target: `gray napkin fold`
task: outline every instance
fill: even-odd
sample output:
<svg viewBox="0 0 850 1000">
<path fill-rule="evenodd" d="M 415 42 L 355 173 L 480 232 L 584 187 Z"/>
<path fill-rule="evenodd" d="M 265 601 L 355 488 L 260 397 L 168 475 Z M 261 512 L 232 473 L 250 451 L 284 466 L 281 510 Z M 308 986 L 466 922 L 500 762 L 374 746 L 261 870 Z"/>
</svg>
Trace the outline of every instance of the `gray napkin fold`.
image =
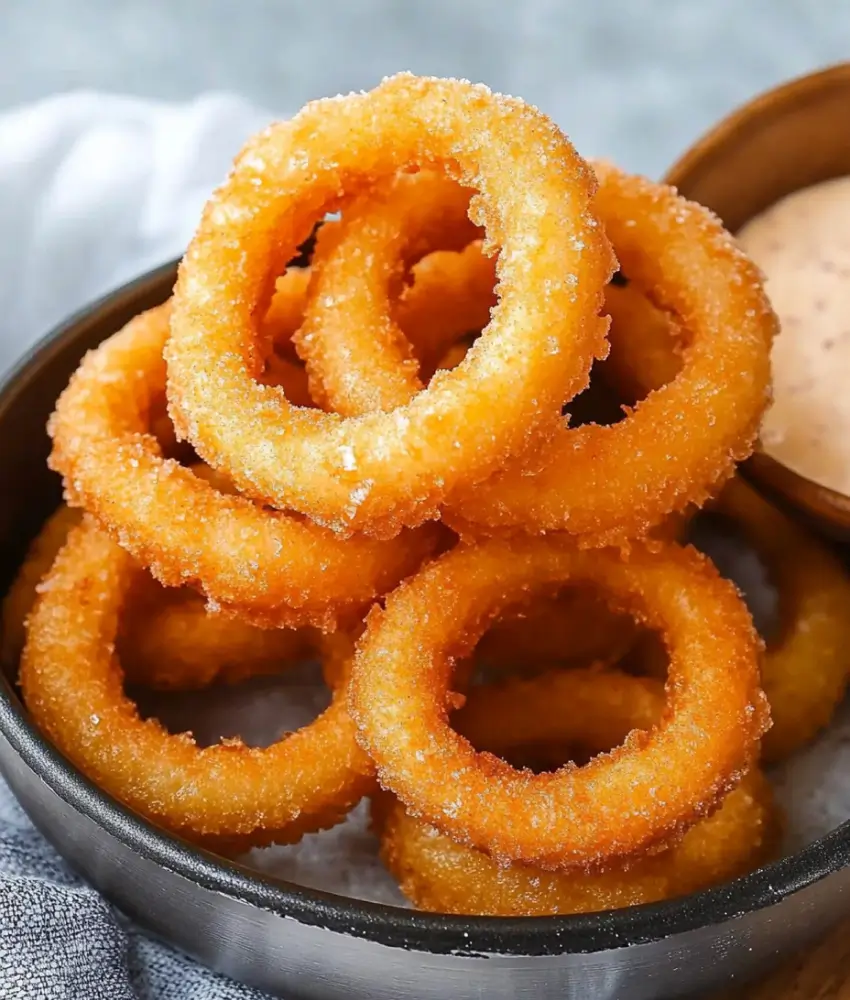
<svg viewBox="0 0 850 1000">
<path fill-rule="evenodd" d="M 27 820 L 5 783 L 0 782 L 0 996 L 5 1000 L 264 1000 L 267 995 L 212 973 L 162 943 L 149 939 L 78 878 Z"/>
</svg>

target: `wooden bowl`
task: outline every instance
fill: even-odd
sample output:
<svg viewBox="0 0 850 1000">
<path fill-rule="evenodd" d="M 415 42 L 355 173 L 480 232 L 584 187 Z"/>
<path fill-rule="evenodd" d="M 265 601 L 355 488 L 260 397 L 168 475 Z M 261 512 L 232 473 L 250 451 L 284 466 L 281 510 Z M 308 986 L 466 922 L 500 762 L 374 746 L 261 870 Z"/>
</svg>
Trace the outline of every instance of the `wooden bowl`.
<svg viewBox="0 0 850 1000">
<path fill-rule="evenodd" d="M 792 81 L 760 95 L 728 116 L 697 141 L 668 172 L 664 180 L 678 188 L 683 195 L 714 210 L 733 233 L 739 230 L 746 222 L 788 194 L 823 181 L 850 174 L 850 63 L 844 63 Z M 761 450 L 744 466 L 744 474 L 781 504 L 796 511 L 815 528 L 835 538 L 850 542 L 850 496 L 834 491 L 796 473 Z"/>
</svg>

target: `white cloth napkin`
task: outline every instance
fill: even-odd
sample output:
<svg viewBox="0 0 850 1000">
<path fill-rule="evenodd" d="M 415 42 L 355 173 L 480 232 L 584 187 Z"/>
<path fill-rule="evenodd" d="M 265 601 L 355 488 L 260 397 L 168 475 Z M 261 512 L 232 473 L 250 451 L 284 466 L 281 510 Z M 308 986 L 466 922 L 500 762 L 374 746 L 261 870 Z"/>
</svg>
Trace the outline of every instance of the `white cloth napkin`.
<svg viewBox="0 0 850 1000">
<path fill-rule="evenodd" d="M 0 115 L 0 370 L 4 370 L 30 344 L 79 307 L 147 269 L 181 253 L 191 235 L 207 195 L 220 182 L 244 139 L 273 117 L 228 94 L 209 94 L 183 105 L 172 105 L 77 91 Z"/>
<path fill-rule="evenodd" d="M 206 195 L 225 175 L 231 160 L 246 137 L 271 118 L 229 95 L 208 95 L 180 107 L 88 93 L 77 93 L 54 98 L 0 116 L 0 370 L 6 369 L 28 346 L 79 307 L 147 269 L 181 253 L 195 227 Z M 116 914 L 108 904 L 70 872 L 19 809 L 6 785 L 0 780 L 0 997 L 10 1000 L 262 1000 L 261 993 L 217 976 L 141 933 Z"/>
</svg>

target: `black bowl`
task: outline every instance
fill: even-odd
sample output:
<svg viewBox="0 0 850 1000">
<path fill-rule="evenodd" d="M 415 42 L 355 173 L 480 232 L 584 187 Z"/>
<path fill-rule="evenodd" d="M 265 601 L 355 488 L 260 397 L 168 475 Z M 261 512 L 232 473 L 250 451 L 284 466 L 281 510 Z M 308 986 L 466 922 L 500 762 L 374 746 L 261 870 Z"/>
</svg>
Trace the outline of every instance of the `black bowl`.
<svg viewBox="0 0 850 1000">
<path fill-rule="evenodd" d="M 727 885 L 673 901 L 584 916 L 528 919 L 443 917 L 357 901 L 268 878 L 190 846 L 147 823 L 95 787 L 40 735 L 28 718 L 11 681 L 0 682 L 0 770 L 37 827 L 76 870 L 139 924 L 222 973 L 288 997 L 331 998 L 508 998 L 522 996 L 617 1000 L 656 1000 L 704 991 L 750 977 L 822 934 L 847 911 L 843 894 L 850 884 L 850 823 L 801 852 Z M 26 545 L 59 497 L 59 480 L 45 467 L 49 446 L 44 426 L 56 398 L 84 353 L 117 330 L 136 313 L 167 298 L 176 272 L 171 264 L 146 275 L 83 311 L 51 334 L 10 373 L 0 387 L 0 462 L 6 487 L 0 496 L 0 570 L 4 587 L 11 581 Z"/>
</svg>

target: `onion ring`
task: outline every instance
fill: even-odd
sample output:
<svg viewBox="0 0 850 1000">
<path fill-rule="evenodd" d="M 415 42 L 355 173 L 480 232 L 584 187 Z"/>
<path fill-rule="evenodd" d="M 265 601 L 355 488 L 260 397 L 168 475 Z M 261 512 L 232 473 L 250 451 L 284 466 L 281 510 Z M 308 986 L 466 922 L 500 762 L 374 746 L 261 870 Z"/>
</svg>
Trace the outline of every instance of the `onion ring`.
<svg viewBox="0 0 850 1000">
<path fill-rule="evenodd" d="M 45 522 L 38 534 L 31 543 L 18 570 L 17 574 L 2 602 L 2 635 L 0 639 L 0 658 L 4 665 L 11 667 L 17 664 L 26 639 L 26 621 L 36 599 L 38 586 L 49 570 L 57 554 L 64 544 L 70 530 L 79 523 L 83 512 L 63 505 L 59 506 Z"/>
<path fill-rule="evenodd" d="M 296 349 L 307 366 L 312 394 L 341 416 L 356 416 L 376 410 L 389 411 L 408 402 L 423 386 L 413 348 L 400 326 L 388 319 L 389 303 L 398 299 L 404 277 L 414 263 L 434 250 L 460 250 L 482 234 L 467 216 L 472 192 L 440 173 L 426 170 L 415 174 L 399 174 L 387 185 L 370 189 L 345 206 L 342 220 L 325 225 L 319 232 L 311 264 L 312 274 L 303 323 L 295 337 Z M 439 355 L 467 329 L 452 329 L 446 339 L 433 345 Z M 347 338 L 342 350 L 334 333 L 347 329 L 368 331 L 368 335 Z M 362 369 L 373 373 L 368 381 L 351 376 Z"/>
<path fill-rule="evenodd" d="M 197 747 L 190 734 L 171 735 L 154 719 L 142 720 L 122 689 L 122 668 L 113 650 L 119 616 L 137 568 L 131 557 L 88 519 L 72 531 L 56 559 L 29 620 L 28 637 L 21 661 L 20 680 L 25 702 L 37 725 L 75 765 L 107 792 L 163 827 L 196 841 L 229 843 L 273 839 L 281 844 L 298 840 L 305 833 L 336 824 L 373 786 L 372 766 L 355 741 L 354 727 L 345 706 L 345 683 L 336 687 L 330 707 L 313 722 L 267 748 L 251 748 L 234 738 L 209 747 Z"/>
<path fill-rule="evenodd" d="M 506 757 L 515 750 L 533 743 L 570 745 L 598 755 L 625 741 L 632 730 L 649 731 L 661 721 L 665 706 L 664 686 L 659 680 L 631 676 L 615 669 L 603 673 L 592 666 L 568 670 L 550 670 L 533 678 L 510 677 L 495 683 L 476 686 L 463 706 L 452 715 L 452 726 L 479 750 Z"/>
<path fill-rule="evenodd" d="M 494 260 L 484 254 L 482 241 L 475 241 L 460 251 L 436 251 L 421 259 L 411 270 L 412 283 L 405 287 L 394 305 L 395 319 L 420 360 L 419 377 L 427 382 L 438 368 L 452 368 L 463 358 L 458 356 L 455 364 L 445 364 L 446 355 L 455 348 L 458 335 L 480 332 L 490 320 L 491 312 L 498 301 L 495 292 L 496 280 Z"/>
<path fill-rule="evenodd" d="M 616 356 L 605 364 L 643 374 L 637 381 L 656 391 L 614 426 L 586 425 L 562 430 L 541 453 L 543 467 L 534 477 L 513 468 L 450 498 L 449 524 L 467 534 L 507 527 L 528 531 L 565 530 L 578 535 L 585 544 L 602 545 L 644 535 L 666 515 L 705 501 L 751 451 L 769 394 L 769 348 L 777 325 L 756 270 L 710 212 L 680 198 L 670 189 L 598 164 L 600 187 L 594 202 L 620 259 L 637 283 L 652 293 L 652 302 L 633 289 L 609 286 L 607 304 L 626 341 L 635 326 L 648 334 L 630 346 L 622 363 Z M 372 216 L 378 220 L 368 242 L 369 251 L 349 281 L 314 286 L 312 348 L 314 381 L 329 365 L 328 357 L 346 362 L 345 376 L 326 389 L 330 406 L 346 405 L 346 412 L 367 412 L 366 406 L 392 407 L 403 401 L 402 383 L 410 397 L 416 388 L 395 353 L 385 349 L 380 357 L 354 351 L 356 331 L 369 330 L 371 346 L 385 347 L 373 331 L 391 329 L 386 275 L 401 266 L 399 240 L 384 224 L 381 200 L 373 196 L 371 217 L 364 197 L 349 242 L 340 242 L 337 269 L 343 271 Z M 671 326 L 691 332 L 680 358 L 658 338 Z M 359 320 L 346 327 L 323 303 L 341 298 Z M 689 414 L 700 413 L 698 437 Z M 734 387 L 736 405 L 728 405 L 729 387 Z M 661 306 L 673 315 L 665 322 Z M 353 407 L 354 393 L 364 408 Z"/>
<path fill-rule="evenodd" d="M 645 293 L 632 281 L 626 285 L 610 284 L 606 292 L 605 311 L 611 318 L 609 333 L 610 353 L 600 366 L 600 375 L 618 394 L 623 402 L 632 406 L 675 380 L 682 367 L 682 352 L 687 340 L 686 332 L 673 316 L 656 307 Z"/>
<path fill-rule="evenodd" d="M 665 851 L 593 873 L 549 872 L 519 864 L 501 867 L 485 854 L 458 844 L 425 823 L 408 815 L 399 801 L 381 797 L 373 808 L 381 838 L 381 855 L 388 869 L 399 879 L 403 893 L 419 908 L 446 913 L 528 916 L 590 912 L 650 902 L 682 895 L 734 878 L 764 862 L 775 845 L 777 817 L 769 784 L 759 770 L 753 770 L 731 791 L 713 815 L 692 827 L 678 844 Z M 480 749 L 503 755 L 530 743 L 549 741 L 599 752 L 622 741 L 632 729 L 649 730 L 662 717 L 665 690 L 659 682 L 613 671 L 602 673 L 582 669 L 542 675 L 531 681 L 514 679 L 474 689 L 466 705 L 453 717 L 454 724 Z"/>
<path fill-rule="evenodd" d="M 183 691 L 201 689 L 214 684 L 237 685 L 253 677 L 279 674 L 287 666 L 305 658 L 313 644 L 307 630 L 290 628 L 262 629 L 232 617 L 209 613 L 200 597 L 193 592 L 163 591 L 158 588 L 156 599 L 137 613 L 130 604 L 117 639 L 117 649 L 128 684 L 163 690 Z"/>
<path fill-rule="evenodd" d="M 705 501 L 752 450 L 762 414 L 770 398 L 770 344 L 778 326 L 757 271 L 710 212 L 679 197 L 674 190 L 600 164 L 596 166 L 600 184 L 595 204 L 622 266 L 659 307 L 673 314 L 691 336 L 682 353 L 682 367 L 674 380 L 639 403 L 624 420 L 608 428 L 589 425 L 563 430 L 545 450 L 545 465 L 534 477 L 507 470 L 472 491 L 468 497 L 454 499 L 461 517 L 449 522 L 460 530 L 519 528 L 528 531 L 565 530 L 578 536 L 582 545 L 597 545 L 641 537 L 667 514 Z"/>
<path fill-rule="evenodd" d="M 394 315 L 419 361 L 420 377 L 427 381 L 438 367 L 455 367 L 439 363 L 461 334 L 480 332 L 490 320 L 490 312 L 497 302 L 494 288 L 496 281 L 494 260 L 483 255 L 481 241 L 477 239 L 460 251 L 438 250 L 422 258 L 409 270 L 404 287 L 393 304 Z M 265 384 L 276 384 L 267 374 L 281 359 L 292 363 L 297 360 L 293 339 L 303 321 L 310 276 L 309 268 L 290 268 L 276 283 L 274 297 L 263 322 L 262 335 L 265 342 L 266 370 Z M 289 401 L 299 405 L 311 405 L 303 384 L 281 380 L 276 383 L 283 387 Z M 168 423 L 168 442 L 175 436 L 169 418 Z M 290 394 L 293 389 L 305 400 L 301 404 Z"/>
<path fill-rule="evenodd" d="M 231 617 L 208 614 L 200 596 L 190 590 L 166 590 L 141 570 L 128 597 L 117 639 L 117 647 L 127 683 L 162 690 L 197 690 L 213 683 L 236 684 L 256 675 L 277 673 L 288 664 L 303 658 L 310 646 L 310 638 L 303 629 L 261 629 Z M 65 542 L 69 531 L 81 521 L 82 511 L 62 505 L 47 520 L 29 550 L 2 605 L 2 635 L 0 657 L 5 665 L 16 667 L 26 640 L 26 620 L 35 603 L 39 586 Z"/>
<path fill-rule="evenodd" d="M 273 126 L 248 143 L 230 176 L 211 201 L 180 268 L 167 353 L 169 406 L 177 429 L 211 465 L 227 473 L 243 492 L 280 509 L 292 508 L 341 533 L 357 529 L 384 537 L 438 515 L 440 505 L 452 490 L 477 483 L 556 429 L 560 406 L 586 384 L 592 358 L 605 352 L 604 325 L 597 317 L 613 258 L 592 210 L 593 174 L 554 125 L 534 108 L 470 84 L 400 74 L 366 94 L 310 103 L 290 121 Z M 473 222 L 485 224 L 489 245 L 501 247 L 497 266 L 500 300 L 480 338 L 459 368 L 441 374 L 404 407 L 351 418 L 290 407 L 281 392 L 256 383 L 257 317 L 269 300 L 273 276 L 320 215 L 339 206 L 343 190 L 350 198 L 372 183 L 416 166 L 445 167 L 462 183 L 477 186 L 470 212 Z"/>
<path fill-rule="evenodd" d="M 840 560 L 825 545 L 770 504 L 739 478 L 730 481 L 712 508 L 739 527 L 765 564 L 779 595 L 779 632 L 767 645 L 762 664 L 762 684 L 770 706 L 773 726 L 763 740 L 763 758 L 771 764 L 784 759 L 807 743 L 829 723 L 846 690 L 850 673 L 850 580 Z"/>
<path fill-rule="evenodd" d="M 362 744 L 375 762 L 382 786 L 396 794 L 408 808 L 454 839 L 487 852 L 499 862 L 519 860 L 549 868 L 595 865 L 665 844 L 714 807 L 748 769 L 758 753 L 758 740 L 768 724 L 767 704 L 758 686 L 758 642 L 749 614 L 731 583 L 720 578 L 710 561 L 692 549 L 659 542 L 650 547 L 635 546 L 626 561 L 615 550 L 579 551 L 566 538 L 495 540 L 480 546 L 460 546 L 428 565 L 387 597 L 385 609 L 373 608 L 359 643 L 351 680 L 350 706 Z M 647 736 L 629 739 L 623 746 L 581 768 L 540 775 L 518 771 L 494 757 L 479 753 L 447 723 L 447 695 L 453 661 L 467 655 L 494 616 L 529 591 L 568 583 L 596 585 L 648 627 L 662 632 L 670 652 L 669 705 L 662 723 Z M 409 644 L 410 622 L 419 623 L 416 644 Z"/>
<path fill-rule="evenodd" d="M 54 443 L 49 465 L 64 476 L 67 501 L 92 513 L 136 559 L 166 586 L 193 585 L 203 592 L 214 610 L 233 611 L 259 625 L 314 625 L 328 631 L 340 615 L 360 610 L 414 569 L 435 545 L 440 534 L 436 526 L 427 526 L 386 543 L 355 536 L 346 542 L 313 524 L 261 508 L 246 498 L 223 494 L 186 468 L 163 458 L 156 441 L 149 433 L 148 408 L 150 399 L 163 389 L 166 374 L 161 351 L 168 336 L 169 304 L 140 315 L 86 357 L 59 400 L 48 428 Z"/>
<path fill-rule="evenodd" d="M 638 626 L 630 616 L 610 608 L 602 595 L 591 588 L 569 588 L 560 594 L 538 597 L 532 601 L 508 608 L 500 620 L 494 623 L 482 637 L 475 650 L 475 660 L 488 674 L 519 673 L 526 675 L 542 672 L 555 666 L 584 666 L 591 662 L 614 664 L 633 646 L 638 634 Z"/>
</svg>

